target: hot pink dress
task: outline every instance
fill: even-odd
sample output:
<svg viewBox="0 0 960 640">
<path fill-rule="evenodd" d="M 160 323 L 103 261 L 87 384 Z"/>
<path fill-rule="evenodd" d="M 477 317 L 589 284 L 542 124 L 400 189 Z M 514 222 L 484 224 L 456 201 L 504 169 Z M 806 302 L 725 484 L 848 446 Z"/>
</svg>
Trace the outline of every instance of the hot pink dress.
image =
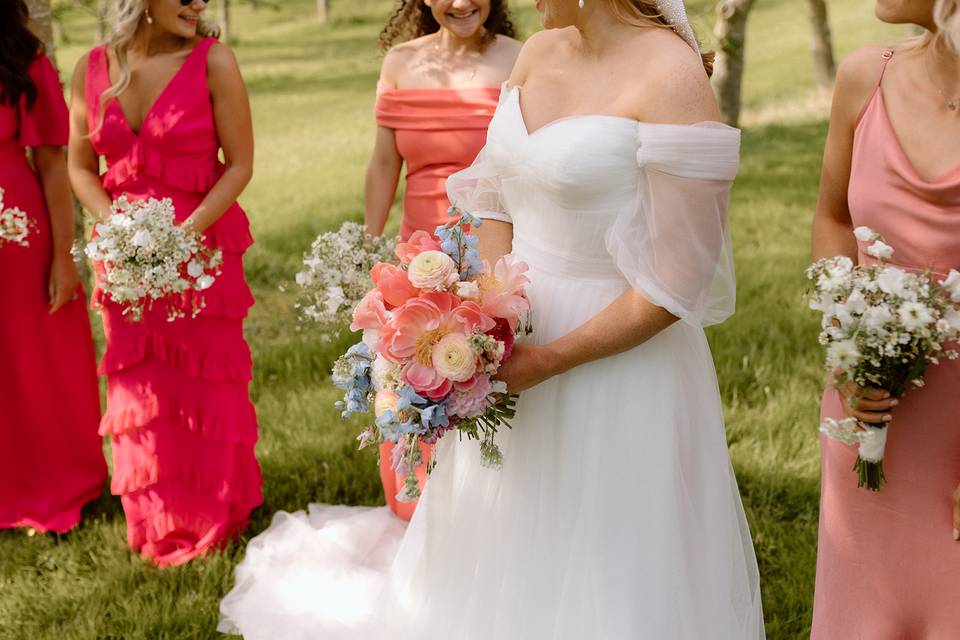
<svg viewBox="0 0 960 640">
<path fill-rule="evenodd" d="M 448 214 L 449 204 L 445 187 L 446 179 L 451 175 L 470 166 L 486 142 L 487 129 L 498 104 L 500 88 L 477 88 L 459 89 L 437 88 L 380 89 L 377 96 L 376 115 L 378 125 L 394 130 L 398 149 L 406 165 L 406 184 L 400 237 L 404 241 L 417 229 L 433 233 L 436 227 L 450 221 Z M 412 517 L 416 503 L 400 503 L 395 497 L 402 486 L 402 478 L 391 469 L 392 443 L 386 442 L 381 446 L 380 473 L 387 503 L 396 514 L 407 521 Z M 421 449 L 425 463 L 415 470 L 422 489 L 426 476 L 426 466 L 432 447 L 422 444 Z"/>
<path fill-rule="evenodd" d="M 960 543 L 952 541 L 952 496 L 960 478 L 960 361 L 945 361 L 928 369 L 925 388 L 909 390 L 893 413 L 884 460 L 886 483 L 880 494 L 858 489 L 854 465 L 856 449 L 833 440 L 822 438 L 822 494 L 816 588 L 812 637 L 816 640 L 946 640 L 960 637 Z M 866 225 L 881 233 L 896 250 L 894 261 L 904 267 L 946 274 L 951 268 L 960 269 L 960 167 L 930 182 L 920 177 L 899 143 L 886 112 L 880 83 L 862 113 L 855 136 L 848 205 L 855 226 Z M 829 389 L 825 394 L 822 415 L 837 418 L 844 416 L 838 393 Z M 859 262 L 871 263 L 861 242 Z M 885 53 L 883 68 L 892 52 Z"/>
<path fill-rule="evenodd" d="M 25 97 L 15 106 L 0 103 L 0 188 L 4 189 L 4 208 L 20 207 L 35 224 L 28 237 L 28 248 L 8 243 L 0 246 L 0 453 L 0 528 L 32 527 L 42 531 L 67 532 L 79 522 L 82 504 L 101 494 L 107 471 L 97 430 L 100 414 L 94 351 L 84 293 L 79 287 L 76 300 L 66 304 L 53 315 L 49 315 L 48 280 L 53 248 L 50 219 L 39 179 L 26 160 L 25 147 L 66 146 L 68 139 L 68 115 L 57 73 L 47 56 L 39 56 L 28 71 L 38 90 L 36 103 L 28 110 Z"/>
<path fill-rule="evenodd" d="M 206 231 L 207 243 L 223 250 L 223 273 L 206 293 L 206 307 L 197 317 L 168 322 L 162 305 L 157 305 L 139 322 L 133 322 L 98 288 L 93 303 L 101 307 L 107 343 L 100 370 L 108 379 L 107 408 L 99 432 L 112 437 L 114 464 L 111 492 L 122 497 L 130 545 L 159 566 L 177 565 L 224 543 L 246 526 L 249 513 L 262 502 L 260 469 L 253 453 L 258 434 L 256 416 L 247 391 L 252 371 L 252 357 L 243 335 L 243 321 L 254 300 L 243 274 L 242 255 L 252 242 L 245 213 L 236 203 Z M 110 85 L 107 56 L 102 46 L 90 51 L 85 90 L 92 146 L 108 165 L 101 182 L 111 197 L 172 198 L 178 220 L 187 218 L 225 171 L 217 156 L 220 148 L 206 76 L 207 53 L 216 40 L 207 38 L 195 47 L 148 113 L 139 132 L 133 132 L 117 100 L 105 104 L 102 127 L 98 121 L 99 96 Z"/>
</svg>

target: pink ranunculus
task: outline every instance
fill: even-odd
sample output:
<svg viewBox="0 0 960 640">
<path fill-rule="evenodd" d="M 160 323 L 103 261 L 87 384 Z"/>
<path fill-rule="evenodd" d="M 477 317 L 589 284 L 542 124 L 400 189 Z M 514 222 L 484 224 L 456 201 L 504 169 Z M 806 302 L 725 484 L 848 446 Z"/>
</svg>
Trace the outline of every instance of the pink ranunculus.
<svg viewBox="0 0 960 640">
<path fill-rule="evenodd" d="M 397 244 L 395 252 L 397 256 L 403 264 L 409 264 L 418 255 L 426 251 L 436 250 L 440 250 L 440 243 L 430 234 L 422 230 L 418 230 L 413 233 L 406 242 L 401 242 Z"/>
<path fill-rule="evenodd" d="M 419 291 L 410 283 L 405 271 L 396 266 L 385 263 L 378 263 L 371 271 L 371 277 L 376 288 L 380 293 L 383 300 L 389 308 L 398 307 L 417 295 Z"/>
<path fill-rule="evenodd" d="M 382 294 L 378 289 L 374 289 L 367 293 L 354 310 L 353 315 L 353 320 L 350 326 L 350 331 L 357 331 L 363 329 L 375 329 L 379 330 L 389 317 L 388 313 L 385 306 Z"/>
<path fill-rule="evenodd" d="M 487 398 L 492 391 L 489 375 L 480 375 L 467 382 L 455 384 L 446 406 L 448 415 L 460 418 L 470 418 L 475 417 L 483 413 L 487 406 Z"/>
<path fill-rule="evenodd" d="M 456 264 L 451 257 L 442 251 L 432 250 L 420 253 L 410 263 L 407 271 L 407 275 L 412 285 L 417 288 L 426 291 L 446 290 L 459 280 Z"/>
<path fill-rule="evenodd" d="M 436 331 L 440 333 L 446 324 L 451 330 L 455 327 L 451 316 L 459 301 L 455 296 L 441 292 L 427 292 L 409 300 L 400 307 L 394 310 L 392 318 L 383 325 L 377 351 L 393 362 L 400 363 L 416 355 L 418 342 L 425 333 Z"/>
<path fill-rule="evenodd" d="M 414 388 L 417 393 L 431 399 L 438 400 L 443 398 L 452 390 L 453 382 L 439 374 L 434 368 L 413 362 L 404 368 L 402 375 L 405 382 Z"/>
<path fill-rule="evenodd" d="M 445 335 L 434 347 L 432 353 L 432 361 L 434 369 L 441 375 L 455 382 L 464 382 L 473 378 L 477 368 L 477 356 L 465 335 L 461 333 L 456 332 Z"/>
<path fill-rule="evenodd" d="M 521 315 L 529 309 L 529 302 L 523 294 L 524 287 L 529 281 L 525 274 L 529 267 L 523 262 L 514 262 L 513 255 L 504 255 L 496 264 L 491 274 L 482 279 L 482 292 L 481 309 L 489 316 L 506 319 L 510 326 L 511 330 L 515 331 Z"/>
</svg>

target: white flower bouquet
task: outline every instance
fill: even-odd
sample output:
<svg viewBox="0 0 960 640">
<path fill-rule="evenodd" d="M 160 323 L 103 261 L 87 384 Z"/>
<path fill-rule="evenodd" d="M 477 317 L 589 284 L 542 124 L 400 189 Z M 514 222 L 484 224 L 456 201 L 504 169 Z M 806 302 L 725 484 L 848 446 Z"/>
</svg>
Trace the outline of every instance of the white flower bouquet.
<svg viewBox="0 0 960 640">
<path fill-rule="evenodd" d="M 210 288 L 221 271 L 222 251 L 204 246 L 203 236 L 176 224 L 174 208 L 171 199 L 131 201 L 123 196 L 114 202 L 110 216 L 106 221 L 95 225 L 94 236 L 86 246 L 85 254 L 92 260 L 103 265 L 100 287 L 113 301 L 124 307 L 123 313 L 136 321 L 142 320 L 144 309 L 152 308 L 154 302 L 163 300 L 166 304 L 169 321 L 186 316 L 183 306 L 188 306 L 194 318 L 204 307 L 203 291 Z"/>
<path fill-rule="evenodd" d="M 8 242 L 14 244 L 24 247 L 29 247 L 28 237 L 31 229 L 35 227 L 35 223 L 31 220 L 25 212 L 17 207 L 5 208 L 3 198 L 4 194 L 4 190 L 0 187 L 0 246 Z"/>
<path fill-rule="evenodd" d="M 321 334 L 325 339 L 329 339 L 351 323 L 353 310 L 373 286 L 370 273 L 375 264 L 394 261 L 395 239 L 383 236 L 375 237 L 367 234 L 363 225 L 353 222 L 345 222 L 338 231 L 320 234 L 314 241 L 309 252 L 304 255 L 303 262 L 306 268 L 296 274 L 295 280 L 300 289 L 301 299 L 296 305 L 305 320 L 320 325 Z"/>
<path fill-rule="evenodd" d="M 865 226 L 854 230 L 858 241 L 870 243 L 867 253 L 879 261 L 876 265 L 855 266 L 849 258 L 842 256 L 818 261 L 806 271 L 811 282 L 810 307 L 822 314 L 822 330 L 819 340 L 826 348 L 826 366 L 838 388 L 853 383 L 861 387 L 887 390 L 894 397 L 901 397 L 910 385 L 921 388 L 926 368 L 944 358 L 955 359 L 959 356 L 951 345 L 960 335 L 960 273 L 952 269 L 946 278 L 938 282 L 930 272 L 914 273 L 888 264 L 895 250 L 879 235 Z M 826 419 L 819 429 L 827 435 L 848 444 L 859 444 L 858 458 L 854 468 L 859 477 L 858 486 L 879 492 L 884 482 L 883 461 L 888 426 L 863 423 L 852 417 L 840 420 Z"/>
</svg>

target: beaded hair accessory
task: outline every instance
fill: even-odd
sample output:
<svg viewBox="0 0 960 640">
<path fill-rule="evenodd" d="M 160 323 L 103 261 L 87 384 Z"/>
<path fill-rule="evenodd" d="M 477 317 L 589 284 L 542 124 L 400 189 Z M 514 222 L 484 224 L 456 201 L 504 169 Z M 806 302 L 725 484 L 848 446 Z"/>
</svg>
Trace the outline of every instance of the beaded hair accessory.
<svg viewBox="0 0 960 640">
<path fill-rule="evenodd" d="M 656 6 L 666 21 L 672 26 L 673 30 L 691 46 L 696 52 L 700 53 L 700 49 L 688 17 L 683 0 L 657 0 Z"/>
</svg>

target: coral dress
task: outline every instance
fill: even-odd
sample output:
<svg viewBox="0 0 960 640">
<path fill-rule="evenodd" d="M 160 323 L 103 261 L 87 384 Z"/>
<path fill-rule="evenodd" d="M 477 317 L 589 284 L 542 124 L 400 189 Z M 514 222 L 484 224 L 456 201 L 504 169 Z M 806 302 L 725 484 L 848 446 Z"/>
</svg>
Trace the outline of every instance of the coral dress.
<svg viewBox="0 0 960 640">
<path fill-rule="evenodd" d="M 246 526 L 249 512 L 262 502 L 260 469 L 253 453 L 258 434 L 256 416 L 247 391 L 252 371 L 252 357 L 243 335 L 243 321 L 253 300 L 243 274 L 242 254 L 253 243 L 244 211 L 235 203 L 206 232 L 207 243 L 223 250 L 223 272 L 206 294 L 206 307 L 197 317 L 168 322 L 162 305 L 156 305 L 139 323 L 132 321 L 98 288 L 93 302 L 102 308 L 107 347 L 99 369 L 108 379 L 107 409 L 99 431 L 112 437 L 114 464 L 111 492 L 122 496 L 130 545 L 159 566 L 178 565 L 228 540 Z M 172 198 L 178 221 L 189 217 L 225 170 L 218 158 L 219 144 L 206 77 L 207 52 L 215 40 L 208 38 L 196 46 L 151 108 L 139 132 L 133 132 L 117 100 L 105 104 L 102 127 L 97 131 L 100 94 L 110 85 L 107 55 L 101 46 L 89 54 L 86 88 L 92 146 L 108 163 L 101 182 L 111 197 Z"/>
<path fill-rule="evenodd" d="M 438 88 L 380 89 L 377 96 L 376 115 L 378 125 L 394 130 L 398 149 L 406 165 L 406 185 L 400 238 L 405 241 L 414 231 L 421 230 L 431 233 L 439 226 L 449 221 L 449 203 L 445 188 L 446 179 L 451 175 L 470 166 L 486 142 L 487 129 L 496 109 L 500 88 L 474 88 L 460 89 Z M 396 496 L 404 480 L 391 469 L 392 443 L 384 442 L 380 452 L 380 473 L 387 503 L 396 514 L 406 520 L 411 519 L 416 503 L 398 503 Z M 426 466 L 432 446 L 424 444 L 420 446 L 425 463 L 415 470 L 422 489 L 426 476 Z"/>
<path fill-rule="evenodd" d="M 927 369 L 925 389 L 911 389 L 894 410 L 884 460 L 886 483 L 880 494 L 859 489 L 853 468 L 857 448 L 822 438 L 822 496 L 816 590 L 812 638 L 816 640 L 850 639 L 879 640 L 944 640 L 960 637 L 960 543 L 952 541 L 952 496 L 960 478 L 960 361 L 944 361 Z M 931 182 L 920 177 L 899 143 L 886 112 L 882 91 L 879 85 L 863 112 L 856 131 L 848 201 L 854 226 L 866 225 L 881 233 L 896 250 L 894 261 L 904 267 L 919 270 L 929 267 L 940 275 L 960 266 L 960 166 Z M 823 416 L 842 418 L 841 399 L 830 389 L 824 397 Z M 863 264 L 872 262 L 861 242 L 859 259 Z"/>
<path fill-rule="evenodd" d="M 28 248 L 8 243 L 0 248 L 0 381 L 0 528 L 27 526 L 43 531 L 66 532 L 79 522 L 81 506 L 101 493 L 108 474 L 97 429 L 100 413 L 94 349 L 83 291 L 54 314 L 49 315 L 48 280 L 53 247 L 50 221 L 40 181 L 26 160 L 25 147 L 66 146 L 68 139 L 68 114 L 58 76 L 49 59 L 40 55 L 28 71 L 38 90 L 37 102 L 27 110 L 25 97 L 18 107 L 0 103 L 0 188 L 4 189 L 4 207 L 18 207 L 27 213 L 35 226 L 27 238 Z"/>
</svg>

